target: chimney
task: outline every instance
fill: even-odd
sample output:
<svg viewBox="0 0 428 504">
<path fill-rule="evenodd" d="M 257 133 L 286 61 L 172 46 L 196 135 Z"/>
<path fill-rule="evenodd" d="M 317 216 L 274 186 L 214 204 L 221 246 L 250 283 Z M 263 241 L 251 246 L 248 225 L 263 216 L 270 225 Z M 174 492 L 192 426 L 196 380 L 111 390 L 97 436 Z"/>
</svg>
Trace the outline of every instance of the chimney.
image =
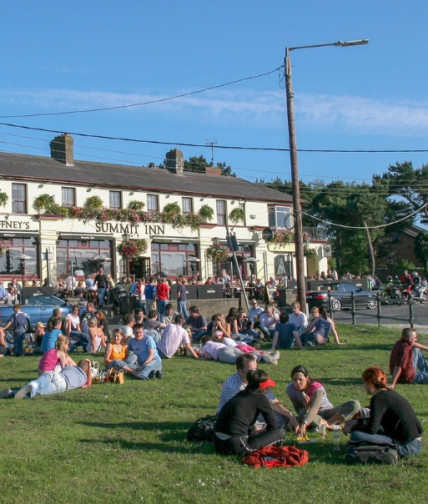
<svg viewBox="0 0 428 504">
<path fill-rule="evenodd" d="M 208 175 L 217 176 L 221 176 L 222 172 L 221 168 L 207 166 L 205 170 L 205 173 Z"/>
<path fill-rule="evenodd" d="M 184 157 L 182 151 L 178 149 L 171 149 L 166 155 L 166 167 L 168 170 L 181 176 L 183 175 L 184 163 Z"/>
<path fill-rule="evenodd" d="M 74 140 L 69 134 L 66 133 L 53 139 L 50 143 L 51 154 L 51 158 L 52 158 L 60 162 L 64 163 L 68 166 L 74 166 L 73 152 L 73 148 Z"/>
</svg>

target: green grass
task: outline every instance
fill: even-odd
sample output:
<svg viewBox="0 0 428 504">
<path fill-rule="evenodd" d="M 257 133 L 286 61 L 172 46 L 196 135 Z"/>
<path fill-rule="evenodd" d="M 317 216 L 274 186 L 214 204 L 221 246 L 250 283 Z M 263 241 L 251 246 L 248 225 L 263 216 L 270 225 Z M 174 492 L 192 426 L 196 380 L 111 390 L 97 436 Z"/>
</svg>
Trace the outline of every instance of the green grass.
<svg viewBox="0 0 428 504">
<path fill-rule="evenodd" d="M 191 423 L 199 417 L 215 412 L 222 382 L 235 371 L 233 366 L 212 362 L 199 362 L 189 358 L 177 357 L 164 363 L 165 379 L 142 382 L 128 377 L 124 385 L 95 383 L 91 388 L 27 400 L 0 400 L 1 444 L 0 471 L 0 502 L 9 503 L 119 503 L 266 503 L 296 502 L 300 503 L 427 503 L 427 473 L 428 451 L 425 446 L 419 456 L 394 466 L 347 466 L 344 462 L 345 439 L 343 435 L 341 453 L 333 452 L 329 433 L 324 444 L 313 434 L 316 443 L 307 446 L 311 460 L 306 466 L 286 469 L 256 470 L 243 466 L 238 458 L 218 456 L 209 443 L 188 443 L 185 435 Z M 277 383 L 275 394 L 289 406 L 285 391 L 292 366 L 306 364 L 312 376 L 323 381 L 333 405 L 354 397 L 366 405 L 370 401 L 362 388 L 360 377 L 366 367 L 377 364 L 387 370 L 390 348 L 399 335 L 398 331 L 368 327 L 339 326 L 340 339 L 349 343 L 341 347 L 331 344 L 323 348 L 283 351 L 279 366 L 262 365 Z M 18 388 L 37 375 L 38 356 L 20 358 L 8 357 L 0 360 L 0 388 Z M 423 425 L 428 417 L 427 386 L 400 386 L 396 389 L 410 401 Z M 286 442 L 294 443 L 290 434 Z"/>
</svg>

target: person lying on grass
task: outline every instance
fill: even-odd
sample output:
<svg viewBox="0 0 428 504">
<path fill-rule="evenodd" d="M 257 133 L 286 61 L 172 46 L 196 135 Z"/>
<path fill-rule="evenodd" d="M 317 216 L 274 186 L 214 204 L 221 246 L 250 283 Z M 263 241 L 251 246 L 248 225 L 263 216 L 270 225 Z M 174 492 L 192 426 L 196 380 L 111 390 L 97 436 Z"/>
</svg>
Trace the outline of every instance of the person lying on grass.
<svg viewBox="0 0 428 504">
<path fill-rule="evenodd" d="M 78 388 L 84 388 L 88 387 L 92 384 L 91 371 L 91 363 L 89 359 L 80 360 L 77 366 L 73 365 L 68 365 L 59 372 L 51 371 L 45 372 L 36 379 L 30 382 L 16 392 L 9 389 L 0 390 L 0 398 L 13 398 L 17 399 L 32 398 L 37 395 L 44 395 L 60 393 Z"/>
</svg>

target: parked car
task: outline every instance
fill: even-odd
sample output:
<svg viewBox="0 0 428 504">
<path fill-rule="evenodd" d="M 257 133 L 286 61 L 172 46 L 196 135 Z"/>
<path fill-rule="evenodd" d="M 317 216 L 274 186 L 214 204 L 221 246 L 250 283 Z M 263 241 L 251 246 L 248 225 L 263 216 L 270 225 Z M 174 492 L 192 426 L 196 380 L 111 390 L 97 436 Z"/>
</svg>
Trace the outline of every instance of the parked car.
<svg viewBox="0 0 428 504">
<path fill-rule="evenodd" d="M 62 316 L 64 317 L 71 312 L 73 306 L 55 296 L 41 295 L 35 295 L 28 298 L 21 307 L 22 312 L 25 313 L 28 319 L 28 331 L 32 330 L 35 324 L 40 321 L 46 324 L 52 315 L 53 309 L 60 308 Z M 3 305 L 0 305 L 0 317 L 2 325 L 6 324 L 13 312 L 14 305 L 10 304 Z M 85 311 L 85 309 L 81 307 L 81 313 Z"/>
<path fill-rule="evenodd" d="M 325 309 L 330 310 L 329 292 L 331 297 L 331 307 L 334 312 L 340 311 L 343 308 L 352 308 L 352 292 L 353 294 L 356 308 L 360 308 L 375 309 L 377 306 L 377 298 L 375 293 L 361 288 L 351 283 L 343 282 L 339 282 L 337 283 L 331 283 L 323 290 L 308 292 L 306 298 L 306 299 L 310 309 L 314 306 L 327 308 Z"/>
</svg>

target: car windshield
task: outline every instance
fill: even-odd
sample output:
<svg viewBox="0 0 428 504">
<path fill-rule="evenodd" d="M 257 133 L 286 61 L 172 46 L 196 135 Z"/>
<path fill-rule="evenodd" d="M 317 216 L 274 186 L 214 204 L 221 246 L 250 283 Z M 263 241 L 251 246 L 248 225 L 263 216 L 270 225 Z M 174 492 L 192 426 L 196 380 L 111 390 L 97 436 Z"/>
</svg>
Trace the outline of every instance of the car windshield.
<svg viewBox="0 0 428 504">
<path fill-rule="evenodd" d="M 39 295 L 41 296 L 34 296 L 28 299 L 28 305 L 39 306 L 57 306 L 63 304 L 63 301 L 62 301 L 58 298 L 51 296 Z"/>
</svg>

